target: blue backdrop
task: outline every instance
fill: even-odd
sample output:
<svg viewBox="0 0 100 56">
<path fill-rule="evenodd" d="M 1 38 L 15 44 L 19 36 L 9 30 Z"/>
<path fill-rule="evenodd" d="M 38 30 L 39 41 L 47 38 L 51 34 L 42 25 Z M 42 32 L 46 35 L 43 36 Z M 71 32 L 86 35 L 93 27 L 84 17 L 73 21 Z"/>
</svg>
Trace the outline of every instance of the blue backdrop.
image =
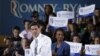
<svg viewBox="0 0 100 56">
<path fill-rule="evenodd" d="M 31 16 L 30 18 L 32 11 L 37 10 L 40 14 L 41 16 L 43 14 L 44 10 L 43 9 L 46 4 L 51 4 L 53 8 L 54 13 L 55 12 L 61 10 L 69 10 L 76 11 L 77 14 L 77 12 L 79 7 L 92 4 L 96 4 L 96 7 L 100 8 L 99 4 L 100 2 L 99 0 L 0 0 L 0 34 L 4 34 L 3 35 L 7 34 L 7 35 L 11 33 L 11 30 L 12 26 L 16 26 L 14 25 L 20 26 L 21 29 L 23 29 L 22 21 L 25 19 L 31 19 Z"/>
</svg>

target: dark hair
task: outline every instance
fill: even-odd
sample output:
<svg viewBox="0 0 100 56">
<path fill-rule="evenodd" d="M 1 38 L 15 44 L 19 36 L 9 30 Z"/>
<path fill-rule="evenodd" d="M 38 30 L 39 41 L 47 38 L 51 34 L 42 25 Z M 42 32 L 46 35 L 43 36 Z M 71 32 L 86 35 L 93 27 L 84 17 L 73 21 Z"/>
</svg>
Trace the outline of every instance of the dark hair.
<svg viewBox="0 0 100 56">
<path fill-rule="evenodd" d="M 73 37 L 77 36 L 80 40 L 81 43 L 81 39 L 79 35 L 77 34 L 75 34 L 71 36 L 71 42 L 73 39 Z"/>
<path fill-rule="evenodd" d="M 98 35 L 93 38 L 99 38 L 100 40 L 100 36 Z"/>
<path fill-rule="evenodd" d="M 21 43 L 23 39 L 25 39 L 27 42 L 29 46 L 30 42 L 27 38 L 23 38 L 21 39 Z"/>
<path fill-rule="evenodd" d="M 33 11 L 31 17 L 39 17 L 39 13 L 37 11 Z"/>
<path fill-rule="evenodd" d="M 40 25 L 39 22 L 32 22 L 30 25 L 30 29 L 31 27 L 32 26 L 38 26 L 40 29 Z"/>
<path fill-rule="evenodd" d="M 58 31 L 61 31 L 62 32 L 64 36 L 64 41 L 65 39 L 65 31 L 61 28 L 57 28 L 54 33 L 53 36 L 54 39 L 57 40 L 55 38 Z"/>
<path fill-rule="evenodd" d="M 15 26 L 11 29 L 14 30 L 15 30 L 15 29 L 19 31 L 20 31 L 20 27 L 19 26 Z"/>
<path fill-rule="evenodd" d="M 23 20 L 23 21 L 24 26 L 26 21 L 27 22 L 31 23 L 31 21 L 29 20 L 25 20 L 27 19 Z"/>
<path fill-rule="evenodd" d="M 98 36 L 95 36 L 93 43 L 94 43 L 94 42 L 97 37 L 100 41 L 100 36 L 96 35 Z M 100 43 L 100 42 L 99 41 L 99 43 Z"/>
<path fill-rule="evenodd" d="M 100 10 L 100 8 L 95 8 L 95 10 Z"/>
<path fill-rule="evenodd" d="M 12 38 L 8 36 L 4 39 L 11 41 L 9 42 L 12 42 Z"/>
<path fill-rule="evenodd" d="M 51 5 L 49 4 L 45 5 L 45 9 L 44 7 L 45 10 L 47 6 L 48 7 L 52 10 L 50 11 L 53 12 L 53 9 Z"/>
</svg>

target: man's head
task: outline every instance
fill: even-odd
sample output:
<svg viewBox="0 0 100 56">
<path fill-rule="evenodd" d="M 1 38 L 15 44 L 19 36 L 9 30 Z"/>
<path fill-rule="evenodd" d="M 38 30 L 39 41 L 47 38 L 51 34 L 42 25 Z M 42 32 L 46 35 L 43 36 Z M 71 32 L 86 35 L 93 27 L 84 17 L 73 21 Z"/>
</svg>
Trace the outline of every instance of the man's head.
<svg viewBox="0 0 100 56">
<path fill-rule="evenodd" d="M 78 34 L 74 34 L 72 37 L 72 42 L 80 43 L 81 41 L 81 39 L 79 35 Z"/>
<path fill-rule="evenodd" d="M 29 29 L 29 26 L 31 21 L 29 20 L 25 20 L 23 21 L 25 29 Z"/>
<path fill-rule="evenodd" d="M 37 22 L 32 22 L 30 26 L 31 32 L 33 37 L 37 37 L 41 32 L 41 27 L 39 23 Z"/>
<path fill-rule="evenodd" d="M 39 13 L 37 11 L 33 11 L 31 16 L 33 21 L 38 21 L 39 17 Z"/>
<path fill-rule="evenodd" d="M 18 37 L 19 36 L 20 28 L 17 26 L 16 26 L 12 28 L 12 32 L 14 36 L 14 37 Z"/>
</svg>

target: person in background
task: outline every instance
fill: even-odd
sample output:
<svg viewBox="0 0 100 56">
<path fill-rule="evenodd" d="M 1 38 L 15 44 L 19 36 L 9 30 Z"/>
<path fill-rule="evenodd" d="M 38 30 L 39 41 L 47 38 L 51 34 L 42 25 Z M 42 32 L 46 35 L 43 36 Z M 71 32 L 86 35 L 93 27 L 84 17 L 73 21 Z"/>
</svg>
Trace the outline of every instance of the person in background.
<svg viewBox="0 0 100 56">
<path fill-rule="evenodd" d="M 40 17 L 42 18 L 45 25 L 45 30 L 48 26 L 49 18 L 49 16 L 55 15 L 57 14 L 53 13 L 53 9 L 51 5 L 47 4 L 46 6 L 45 4 L 44 10 L 44 14 Z"/>
<path fill-rule="evenodd" d="M 32 20 L 32 22 L 41 22 L 41 24 L 43 24 L 45 23 L 41 20 L 40 20 L 38 11 L 33 11 L 31 16 Z"/>
<path fill-rule="evenodd" d="M 81 43 L 81 39 L 79 35 L 78 34 L 74 34 L 72 37 L 72 42 L 79 43 Z M 80 55 L 83 56 L 84 56 L 85 50 L 83 45 L 80 51 Z"/>
<path fill-rule="evenodd" d="M 23 38 L 21 41 L 21 45 L 23 49 L 25 49 L 29 48 L 30 44 L 29 40 L 27 38 Z"/>
<path fill-rule="evenodd" d="M 25 29 L 18 35 L 23 38 L 27 38 L 31 43 L 32 40 L 32 36 L 29 26 L 31 22 L 32 21 L 26 20 L 24 20 L 24 27 Z"/>
<path fill-rule="evenodd" d="M 2 56 L 15 56 L 14 51 L 13 43 L 11 38 L 7 37 L 8 38 L 4 38 L 6 39 L 5 42 L 6 48 L 5 48 Z"/>
<path fill-rule="evenodd" d="M 75 23 L 68 23 L 68 31 L 70 34 L 70 36 L 72 36 L 76 33 L 79 33 L 78 25 Z"/>
<path fill-rule="evenodd" d="M 53 10 L 52 6 L 48 4 L 49 5 L 45 5 L 44 11 L 45 15 L 44 17 L 45 21 L 45 24 L 48 24 L 49 17 L 52 13 L 53 15 Z"/>
<path fill-rule="evenodd" d="M 72 36 L 72 42 L 79 43 L 81 43 L 81 39 L 79 35 L 77 34 L 76 34 Z"/>
<path fill-rule="evenodd" d="M 12 32 L 13 34 L 12 38 L 11 38 L 14 44 L 14 47 L 17 48 L 19 44 L 20 47 L 20 42 L 22 38 L 19 36 L 20 30 L 21 29 L 17 26 L 16 26 L 12 28 Z"/>
<path fill-rule="evenodd" d="M 12 41 L 21 41 L 21 37 L 19 36 L 20 30 L 21 29 L 17 26 L 16 26 L 12 28 L 12 34 L 13 32 Z"/>
<path fill-rule="evenodd" d="M 55 56 L 70 56 L 70 46 L 66 43 L 64 41 L 65 34 L 63 33 L 65 33 L 63 29 L 62 28 L 58 28 L 58 30 L 57 28 L 54 34 L 54 38 L 56 38 L 56 42 L 52 44 L 52 55 Z"/>
<path fill-rule="evenodd" d="M 41 21 L 45 24 L 43 24 L 44 28 L 43 27 L 44 32 L 43 30 L 44 33 L 42 34 L 48 35 L 46 36 L 52 37 L 52 30 L 51 29 L 47 29 L 49 28 L 49 23 L 48 25 L 49 21 L 49 16 L 55 16 L 57 15 L 53 12 L 53 8 L 50 4 L 46 4 L 48 5 L 45 5 L 44 10 L 44 14 L 43 12 L 40 16 Z"/>
<path fill-rule="evenodd" d="M 24 38 L 21 40 L 21 47 L 17 50 L 15 51 L 15 55 L 18 56 L 26 56 L 24 55 L 25 53 L 25 49 L 29 49 L 30 43 L 28 39 Z"/>
<path fill-rule="evenodd" d="M 33 23 L 34 22 L 38 22 L 39 20 L 39 13 L 37 11 L 33 11 L 31 16 L 32 18 Z"/>
<path fill-rule="evenodd" d="M 93 43 L 94 42 L 93 44 L 98 45 L 100 45 L 100 37 L 99 36 L 95 36 L 94 39 Z M 100 56 L 100 48 L 97 52 L 97 55 Z"/>
<path fill-rule="evenodd" d="M 52 35 L 55 29 L 49 25 L 49 21 L 47 25 L 46 24 L 45 35 L 46 35 L 50 37 L 52 37 Z M 48 16 L 50 16 L 53 17 L 51 16 L 56 17 L 56 14 L 51 14 Z"/>
<path fill-rule="evenodd" d="M 100 8 L 95 8 L 95 9 L 94 13 L 96 17 L 100 17 Z"/>
<path fill-rule="evenodd" d="M 41 28 L 39 23 L 37 22 L 32 22 L 30 26 L 33 39 L 33 40 L 30 45 L 30 50 L 31 56 L 52 56 L 51 49 L 51 41 L 50 37 L 47 36 L 42 34 L 41 32 Z"/>
<path fill-rule="evenodd" d="M 100 23 L 100 8 L 96 8 L 94 12 L 96 24 Z"/>
<path fill-rule="evenodd" d="M 41 30 L 42 34 L 46 34 L 45 31 L 45 27 L 44 29 L 45 25 L 44 23 L 41 19 L 40 21 L 39 14 L 37 11 L 33 11 L 31 16 L 32 18 L 32 22 L 39 22 L 41 27 Z"/>
<path fill-rule="evenodd" d="M 94 43 L 92 44 L 100 44 L 100 37 L 99 36 L 95 36 L 94 39 Z"/>
</svg>

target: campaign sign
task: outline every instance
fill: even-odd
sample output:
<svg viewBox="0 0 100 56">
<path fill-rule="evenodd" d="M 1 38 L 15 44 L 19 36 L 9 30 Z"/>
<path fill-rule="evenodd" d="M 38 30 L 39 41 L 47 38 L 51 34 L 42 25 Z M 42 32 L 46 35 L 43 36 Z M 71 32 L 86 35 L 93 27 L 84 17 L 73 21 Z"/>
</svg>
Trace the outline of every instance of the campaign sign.
<svg viewBox="0 0 100 56">
<path fill-rule="evenodd" d="M 70 45 L 70 56 L 80 56 L 81 49 L 82 47 L 82 43 L 77 43 L 65 41 L 66 43 Z"/>
<path fill-rule="evenodd" d="M 24 49 L 25 51 L 25 56 L 30 56 L 30 49 Z"/>
<path fill-rule="evenodd" d="M 54 17 L 50 16 L 49 19 L 49 29 L 55 30 L 57 28 L 61 28 L 66 29 L 67 28 L 68 20 L 67 18 L 63 17 Z"/>
<path fill-rule="evenodd" d="M 82 17 L 92 16 L 94 12 L 95 8 L 95 4 L 92 4 L 92 5 L 84 7 L 80 7 L 79 10 L 79 16 Z"/>
<path fill-rule="evenodd" d="M 74 12 L 72 11 L 58 11 L 57 13 L 57 17 L 64 17 L 69 19 L 73 19 L 74 17 Z"/>
<path fill-rule="evenodd" d="M 85 55 L 88 56 L 98 56 L 97 53 L 98 50 L 100 50 L 100 45 L 85 45 Z"/>
</svg>

